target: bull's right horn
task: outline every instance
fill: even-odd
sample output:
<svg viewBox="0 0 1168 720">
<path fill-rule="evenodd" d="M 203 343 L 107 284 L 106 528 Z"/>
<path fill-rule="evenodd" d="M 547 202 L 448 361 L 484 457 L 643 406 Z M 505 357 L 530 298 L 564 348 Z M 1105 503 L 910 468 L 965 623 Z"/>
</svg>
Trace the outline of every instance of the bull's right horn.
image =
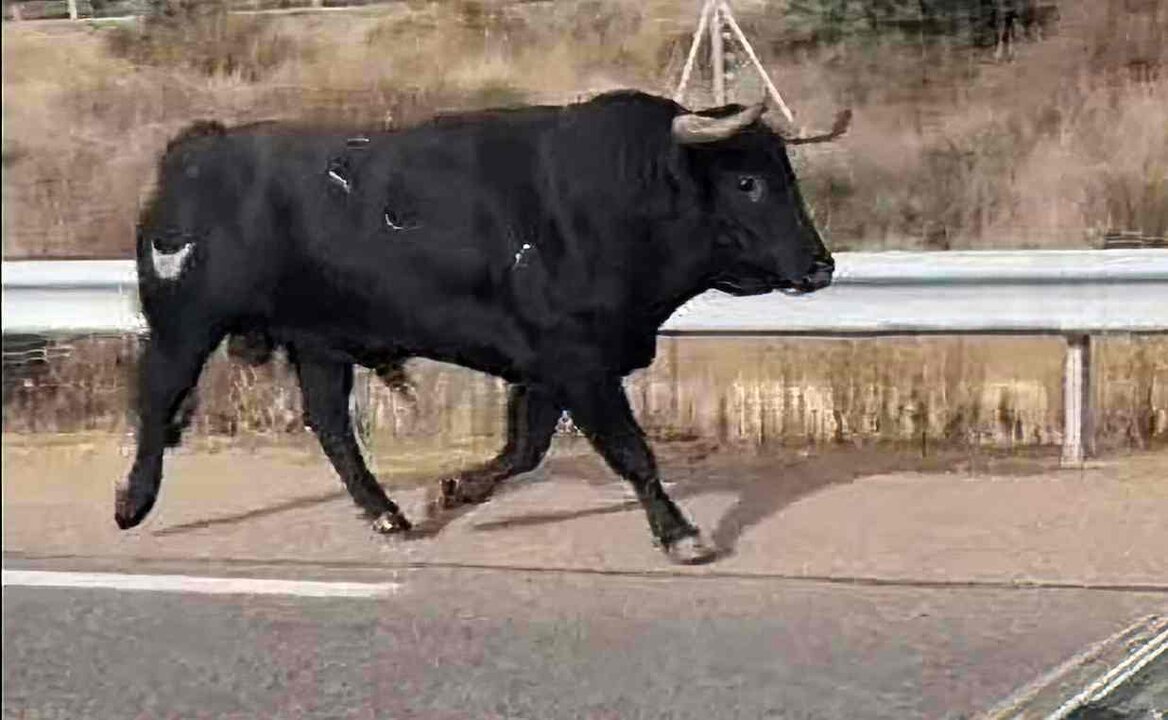
<svg viewBox="0 0 1168 720">
<path fill-rule="evenodd" d="M 722 118 L 716 118 L 694 113 L 689 113 L 675 117 L 672 123 L 672 135 L 679 144 L 693 144 L 713 142 L 728 139 L 757 121 L 766 110 L 765 103 L 756 103 L 733 114 Z"/>
</svg>

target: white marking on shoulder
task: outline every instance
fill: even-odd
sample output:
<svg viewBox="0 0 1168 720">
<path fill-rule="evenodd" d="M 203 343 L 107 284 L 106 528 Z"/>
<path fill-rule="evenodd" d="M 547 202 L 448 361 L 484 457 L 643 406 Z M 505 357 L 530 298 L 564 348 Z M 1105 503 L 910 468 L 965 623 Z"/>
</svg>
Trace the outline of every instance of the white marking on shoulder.
<svg viewBox="0 0 1168 720">
<path fill-rule="evenodd" d="M 172 253 L 164 253 L 152 247 L 151 252 L 152 263 L 156 274 L 162 279 L 169 280 L 175 279 L 181 274 L 186 260 L 193 246 L 189 243 Z"/>
</svg>

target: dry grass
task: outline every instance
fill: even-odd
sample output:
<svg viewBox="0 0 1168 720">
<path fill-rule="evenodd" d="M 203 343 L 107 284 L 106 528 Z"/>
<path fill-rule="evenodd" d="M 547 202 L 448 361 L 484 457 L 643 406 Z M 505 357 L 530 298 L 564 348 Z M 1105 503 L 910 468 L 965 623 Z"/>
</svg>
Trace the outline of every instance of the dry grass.
<svg viewBox="0 0 1168 720">
<path fill-rule="evenodd" d="M 635 411 L 651 436 L 658 440 L 695 440 L 755 448 L 772 446 L 902 444 L 924 453 L 940 447 L 1013 449 L 1059 444 L 1062 433 L 1062 341 L 1058 339 L 960 338 L 833 340 L 727 340 L 662 338 L 655 365 L 628 378 L 627 387 Z M 82 338 L 61 349 L 48 364 L 5 367 L 4 429 L 9 433 L 129 432 L 133 426 L 131 382 L 137 346 L 132 339 Z M 451 366 L 425 361 L 411 361 L 410 373 L 418 387 L 415 405 L 374 382 L 368 407 L 375 450 L 392 454 L 396 445 L 468 458 L 484 456 L 501 442 L 506 391 L 502 381 Z M 278 361 L 257 369 L 229 361 L 221 350 L 208 365 L 200 384 L 201 405 L 192 428 L 193 437 L 257 440 L 307 439 L 302 424 L 298 389 L 289 367 Z M 1111 338 L 1100 341 L 1096 358 L 1099 440 L 1103 447 L 1146 448 L 1168 441 L 1168 340 Z"/>
<path fill-rule="evenodd" d="M 861 52 L 836 58 L 820 53 L 817 82 L 834 89 L 841 100 L 858 104 L 856 127 L 840 148 L 813 159 L 807 168 L 821 219 L 843 243 L 870 246 L 921 246 L 929 248 L 1082 246 L 1109 229 L 1137 230 L 1150 235 L 1168 235 L 1168 72 L 1168 2 L 1060 2 L 1061 20 L 1044 40 L 1019 45 L 1011 60 L 994 60 L 992 55 L 939 43 L 919 47 L 915 58 L 905 46 L 871 45 Z"/>
<path fill-rule="evenodd" d="M 543 4 L 463 0 L 347 12 L 258 18 L 205 11 L 196 22 L 152 24 L 141 30 L 70 24 L 3 25 L 4 171 L 4 255 L 127 255 L 137 204 L 149 187 L 154 158 L 169 135 L 194 118 L 212 116 L 232 123 L 276 117 L 411 123 L 439 109 L 565 100 L 624 85 L 666 93 L 677 78 L 694 20 L 691 7 L 677 2 L 609 0 Z M 816 125 L 845 103 L 857 111 L 853 133 L 831 148 L 810 148 L 797 156 L 818 219 L 837 248 L 882 247 L 1083 246 L 1107 228 L 1168 235 L 1168 0 L 1062 0 L 1060 21 L 1041 40 L 1019 44 L 1012 58 L 940 41 L 918 44 L 890 37 L 813 41 L 786 21 L 785 1 L 737 2 L 742 23 L 802 119 Z M 746 72 L 736 91 L 743 99 L 759 92 Z M 699 91 L 690 102 L 706 103 Z"/>
</svg>

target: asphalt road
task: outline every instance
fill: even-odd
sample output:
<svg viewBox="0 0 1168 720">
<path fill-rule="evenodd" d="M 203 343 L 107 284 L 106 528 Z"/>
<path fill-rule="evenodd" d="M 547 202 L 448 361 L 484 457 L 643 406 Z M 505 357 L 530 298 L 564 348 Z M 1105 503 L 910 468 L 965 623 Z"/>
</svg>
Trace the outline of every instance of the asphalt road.
<svg viewBox="0 0 1168 720">
<path fill-rule="evenodd" d="M 776 579 L 747 579 L 428 569 L 381 572 L 318 567 L 235 568 L 201 565 L 171 572 L 397 583 L 395 592 L 382 598 L 265 597 L 123 590 L 7 587 L 3 589 L 3 717 L 70 718 L 272 717 L 513 718 L 952 718 L 972 716 L 1082 648 L 1147 613 L 1164 612 L 1165 594 L 1069 589 L 878 587 Z"/>
</svg>

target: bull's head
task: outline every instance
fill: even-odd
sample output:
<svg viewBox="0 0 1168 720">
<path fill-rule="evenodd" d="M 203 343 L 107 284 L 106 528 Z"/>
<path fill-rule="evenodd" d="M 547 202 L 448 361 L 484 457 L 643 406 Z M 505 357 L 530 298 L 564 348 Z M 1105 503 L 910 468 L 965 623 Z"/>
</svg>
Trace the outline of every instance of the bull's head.
<svg viewBox="0 0 1168 720">
<path fill-rule="evenodd" d="M 752 295 L 771 291 L 810 292 L 829 286 L 835 265 L 806 209 L 785 145 L 828 141 L 844 133 L 851 113 L 841 113 L 830 132 L 807 136 L 784 135 L 759 122 L 766 107 L 761 103 L 747 107 L 732 106 L 696 113 L 681 114 L 674 118 L 672 129 L 674 140 L 687 148 L 704 190 L 705 210 L 713 217 L 715 238 L 713 288 L 737 295 Z"/>
</svg>

